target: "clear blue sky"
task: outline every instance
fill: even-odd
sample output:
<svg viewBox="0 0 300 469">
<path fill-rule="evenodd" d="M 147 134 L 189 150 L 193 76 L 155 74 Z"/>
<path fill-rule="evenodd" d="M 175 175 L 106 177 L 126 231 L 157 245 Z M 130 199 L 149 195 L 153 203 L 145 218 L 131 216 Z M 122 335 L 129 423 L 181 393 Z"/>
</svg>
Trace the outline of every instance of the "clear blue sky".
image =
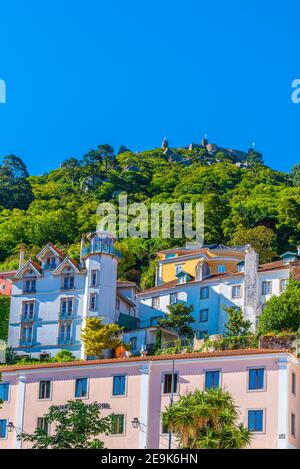
<svg viewBox="0 0 300 469">
<path fill-rule="evenodd" d="M 0 104 L 0 158 L 11 153 L 21 156 L 32 174 L 39 174 L 56 167 L 67 157 L 80 157 L 88 150 L 102 143 L 109 143 L 117 149 L 122 143 L 134 150 L 143 150 L 158 146 L 165 135 L 172 146 L 182 146 L 199 141 L 207 132 L 209 140 L 223 146 L 245 150 L 255 141 L 257 149 L 263 152 L 266 163 L 274 168 L 287 171 L 300 160 L 300 106 L 291 102 L 291 81 L 300 77 L 299 36 L 300 3 L 296 0 L 285 2 L 278 0 L 184 0 L 9 0 L 1 2 L 0 19 L 0 78 L 7 82 L 7 105 Z"/>
</svg>

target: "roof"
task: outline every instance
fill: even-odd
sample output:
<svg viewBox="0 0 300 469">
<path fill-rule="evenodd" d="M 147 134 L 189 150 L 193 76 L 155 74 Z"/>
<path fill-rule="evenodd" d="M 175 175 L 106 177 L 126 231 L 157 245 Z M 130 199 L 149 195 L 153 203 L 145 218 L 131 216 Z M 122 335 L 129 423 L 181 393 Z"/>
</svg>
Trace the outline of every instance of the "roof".
<svg viewBox="0 0 300 469">
<path fill-rule="evenodd" d="M 14 270 L 12 271 L 0 272 L 0 278 L 3 279 L 11 279 L 16 275 L 17 271 L 18 270 Z"/>
<path fill-rule="evenodd" d="M 277 270 L 289 269 L 291 265 L 295 267 L 300 266 L 300 260 L 294 262 L 289 265 L 288 264 L 284 264 L 282 260 L 277 261 L 265 264 L 259 265 L 258 272 L 264 272 L 268 271 Z M 202 280 L 198 280 L 194 279 L 186 283 L 185 285 L 192 285 L 196 283 L 200 283 L 213 280 L 220 279 L 228 279 L 236 277 L 244 276 L 246 274 L 243 272 L 237 272 L 230 273 L 219 273 L 211 275 L 207 277 Z M 147 289 L 137 294 L 142 296 L 144 294 L 165 290 L 178 286 L 178 281 L 179 280 L 175 279 L 171 281 L 164 284 Z"/>
<path fill-rule="evenodd" d="M 69 362 L 53 363 L 35 364 L 4 366 L 0 367 L 0 373 L 11 372 L 22 370 L 56 369 L 83 366 L 90 366 L 112 364 L 147 362 L 153 362 L 171 360 L 184 360 L 212 358 L 233 357 L 247 356 L 264 355 L 284 354 L 291 353 L 291 351 L 286 349 L 241 349 L 237 350 L 232 350 L 208 352 L 201 352 L 180 354 L 138 357 L 133 357 L 110 359 L 73 361 Z"/>
<path fill-rule="evenodd" d="M 117 280 L 117 288 L 136 287 L 135 288 L 139 290 L 140 290 L 140 287 L 134 282 L 129 281 Z"/>
</svg>

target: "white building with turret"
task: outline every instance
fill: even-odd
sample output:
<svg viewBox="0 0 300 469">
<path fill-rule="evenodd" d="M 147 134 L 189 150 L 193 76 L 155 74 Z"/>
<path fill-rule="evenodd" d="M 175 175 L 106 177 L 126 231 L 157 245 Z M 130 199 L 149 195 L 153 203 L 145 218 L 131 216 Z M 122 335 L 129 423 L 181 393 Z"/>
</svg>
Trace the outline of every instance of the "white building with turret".
<svg viewBox="0 0 300 469">
<path fill-rule="evenodd" d="M 118 322 L 121 314 L 136 318 L 135 295 L 138 287 L 132 282 L 117 282 L 117 274 L 118 262 L 120 256 L 114 245 L 115 241 L 114 236 L 106 232 L 97 232 L 89 235 L 81 244 L 81 258 L 80 263 L 75 262 L 50 242 L 37 256 L 37 262 L 30 258 L 23 266 L 23 254 L 21 254 L 20 267 L 12 280 L 11 309 L 10 314 L 8 344 L 18 354 L 29 354 L 33 357 L 44 355 L 52 356 L 62 349 L 70 350 L 76 357 L 84 357 L 84 351 L 80 339 L 81 331 L 88 317 L 97 317 L 102 319 L 104 323 L 111 323 Z"/>
</svg>

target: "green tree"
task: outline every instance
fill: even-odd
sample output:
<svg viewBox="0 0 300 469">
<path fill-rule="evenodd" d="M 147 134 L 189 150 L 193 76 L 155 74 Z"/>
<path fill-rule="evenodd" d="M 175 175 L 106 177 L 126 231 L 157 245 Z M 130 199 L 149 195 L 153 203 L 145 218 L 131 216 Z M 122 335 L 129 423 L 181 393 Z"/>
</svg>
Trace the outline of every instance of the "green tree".
<svg viewBox="0 0 300 469">
<path fill-rule="evenodd" d="M 258 321 L 258 334 L 265 334 L 271 332 L 278 333 L 284 331 L 297 332 L 300 326 L 300 282 L 292 279 L 290 279 L 286 289 L 280 296 L 272 296 L 271 298 L 267 303 Z"/>
<path fill-rule="evenodd" d="M 244 319 L 243 312 L 239 309 L 233 307 L 229 307 L 223 306 L 223 308 L 227 314 L 227 320 L 225 324 L 225 335 L 230 337 L 231 336 L 243 336 L 248 335 L 251 331 L 251 321 Z"/>
<path fill-rule="evenodd" d="M 259 259 L 260 263 L 270 262 L 276 254 L 273 248 L 276 238 L 276 236 L 272 229 L 268 228 L 265 226 L 259 226 L 252 228 L 248 229 L 242 228 L 238 228 L 234 234 L 231 243 L 233 246 L 238 245 L 244 245 L 249 244 L 256 250 L 259 255 Z"/>
<path fill-rule="evenodd" d="M 193 393 L 189 393 L 183 396 L 175 403 L 168 406 L 162 415 L 162 419 L 163 423 L 171 432 L 175 433 L 179 441 L 180 448 L 197 449 L 240 449 L 245 448 L 251 443 L 252 437 L 248 429 L 238 422 L 238 411 L 229 392 L 219 389 L 211 389 L 202 391 L 197 390 Z"/>
<path fill-rule="evenodd" d="M 119 325 L 115 324 L 104 324 L 100 319 L 93 317 L 95 318 L 88 318 L 85 326 L 82 330 L 81 339 L 84 344 L 85 348 L 85 352 L 87 356 L 97 356 L 101 355 L 104 350 L 109 349 L 114 349 L 119 346 L 123 344 L 120 336 L 122 329 Z"/>
<path fill-rule="evenodd" d="M 53 359 L 54 362 L 68 362 L 73 361 L 76 359 L 72 352 L 68 350 L 62 350 L 56 354 Z"/>
<path fill-rule="evenodd" d="M 191 314 L 194 309 L 192 305 L 188 306 L 181 303 L 170 305 L 168 307 L 169 314 L 168 312 L 167 317 L 160 319 L 159 324 L 164 327 L 172 329 L 179 334 L 180 337 L 193 337 L 194 335 L 193 329 L 190 325 L 195 321 Z"/>
<path fill-rule="evenodd" d="M 0 340 L 7 341 L 8 331 L 9 316 L 10 310 L 10 299 L 8 296 L 0 295 Z"/>
<path fill-rule="evenodd" d="M 26 166 L 20 158 L 14 155 L 10 155 L 3 158 L 3 163 L 0 167 L 0 206 L 10 209 L 16 208 L 27 209 L 33 198 L 33 196 L 30 184 L 28 180 L 29 175 Z"/>
<path fill-rule="evenodd" d="M 103 441 L 98 437 L 101 435 L 108 435 L 111 430 L 111 416 L 100 418 L 99 405 L 97 402 L 87 404 L 79 400 L 71 400 L 62 406 L 51 406 L 47 414 L 44 415 L 45 423 L 49 426 L 54 423 L 54 434 L 49 435 L 45 429 L 37 428 L 33 434 L 21 433 L 18 437 L 21 441 L 33 443 L 32 449 L 102 449 L 104 445 Z"/>
</svg>

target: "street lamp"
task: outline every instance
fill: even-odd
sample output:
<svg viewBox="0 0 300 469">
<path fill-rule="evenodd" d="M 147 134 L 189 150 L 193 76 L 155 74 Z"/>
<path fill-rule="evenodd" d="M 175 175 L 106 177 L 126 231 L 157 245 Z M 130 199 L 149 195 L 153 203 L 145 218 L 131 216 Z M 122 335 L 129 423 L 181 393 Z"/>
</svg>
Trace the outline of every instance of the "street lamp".
<svg viewBox="0 0 300 469">
<path fill-rule="evenodd" d="M 135 419 L 134 417 L 132 421 L 131 424 L 132 422 L 132 427 L 136 429 L 140 427 L 140 423 L 138 418 L 136 416 Z"/>
</svg>

